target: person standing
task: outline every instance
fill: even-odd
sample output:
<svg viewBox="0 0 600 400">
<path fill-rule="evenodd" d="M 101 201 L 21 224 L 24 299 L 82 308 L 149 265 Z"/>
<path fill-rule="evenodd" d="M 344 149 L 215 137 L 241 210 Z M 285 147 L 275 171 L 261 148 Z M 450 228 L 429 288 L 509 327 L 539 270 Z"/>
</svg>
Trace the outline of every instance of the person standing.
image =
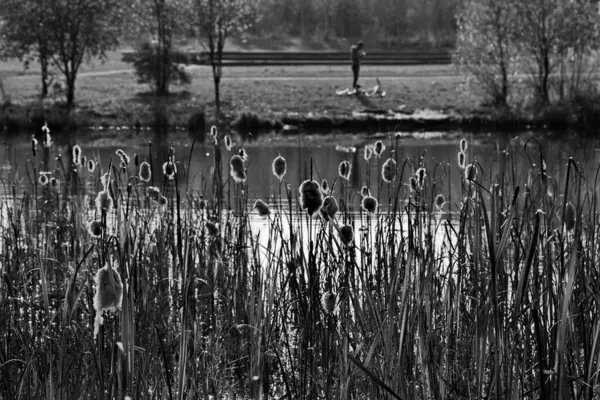
<svg viewBox="0 0 600 400">
<path fill-rule="evenodd" d="M 358 83 L 360 68 L 360 61 L 366 54 L 364 50 L 364 45 L 362 41 L 360 41 L 355 45 L 351 45 L 351 55 L 353 78 L 353 89 L 358 90 L 359 86 Z"/>
</svg>

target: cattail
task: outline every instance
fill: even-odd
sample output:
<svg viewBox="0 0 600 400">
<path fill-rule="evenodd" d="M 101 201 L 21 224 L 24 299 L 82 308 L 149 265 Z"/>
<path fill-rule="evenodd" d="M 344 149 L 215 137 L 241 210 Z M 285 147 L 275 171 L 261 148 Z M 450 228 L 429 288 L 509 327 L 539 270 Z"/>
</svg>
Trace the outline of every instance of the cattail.
<svg viewBox="0 0 600 400">
<path fill-rule="evenodd" d="M 58 180 L 54 177 L 53 176 L 50 180 L 50 182 L 51 186 L 56 187 L 58 183 Z"/>
<path fill-rule="evenodd" d="M 564 222 L 566 227 L 567 231 L 570 231 L 574 229 L 576 221 L 576 212 L 575 208 L 571 202 L 568 202 L 565 208 Z"/>
<path fill-rule="evenodd" d="M 354 237 L 353 230 L 352 226 L 348 225 L 345 225 L 339 230 L 340 238 L 344 244 L 348 246 L 353 240 Z"/>
<path fill-rule="evenodd" d="M 465 169 L 465 179 L 469 181 L 473 181 L 476 179 L 477 175 L 477 169 L 474 164 L 470 163 L 472 164 L 467 165 Z"/>
<path fill-rule="evenodd" d="M 158 188 L 154 186 L 150 186 L 148 187 L 147 188 L 147 195 L 150 199 L 155 201 L 159 201 L 159 197 L 161 196 L 159 188 Z"/>
<path fill-rule="evenodd" d="M 41 172 L 38 180 L 41 185 L 46 186 L 48 184 L 49 180 L 46 174 Z"/>
<path fill-rule="evenodd" d="M 270 209 L 268 205 L 263 200 L 259 199 L 257 199 L 254 204 L 253 209 L 254 207 L 257 211 L 260 217 L 267 217 L 270 213 Z"/>
<path fill-rule="evenodd" d="M 224 139 L 224 143 L 227 150 L 227 151 L 231 151 L 233 147 L 233 143 L 231 138 L 230 135 L 225 135 Z"/>
<path fill-rule="evenodd" d="M 134 153 L 134 163 L 135 167 L 138 167 L 139 165 L 139 155 L 136 153 Z"/>
<path fill-rule="evenodd" d="M 423 188 L 426 176 L 426 169 L 422 167 L 417 170 L 416 175 L 418 186 L 421 190 Z"/>
<path fill-rule="evenodd" d="M 311 216 L 322 206 L 323 200 L 321 189 L 319 183 L 313 180 L 306 180 L 301 184 L 299 189 L 300 195 L 300 201 L 302 209 L 306 209 L 309 215 Z"/>
<path fill-rule="evenodd" d="M 93 173 L 95 169 L 96 165 L 95 161 L 91 159 L 87 161 L 87 168 L 90 173 Z"/>
<path fill-rule="evenodd" d="M 465 169 L 466 161 L 466 155 L 461 150 L 458 154 L 458 165 L 460 169 Z"/>
<path fill-rule="evenodd" d="M 367 162 L 371 159 L 373 154 L 373 150 L 372 146 L 368 145 L 364 147 L 364 158 Z"/>
<path fill-rule="evenodd" d="M 393 158 L 388 158 L 382 167 L 382 177 L 385 182 L 389 183 L 395 179 L 396 175 L 396 162 Z"/>
<path fill-rule="evenodd" d="M 245 149 L 243 148 L 242 147 L 239 151 L 239 155 L 244 163 L 248 161 L 248 155 Z"/>
<path fill-rule="evenodd" d="M 230 164 L 230 174 L 234 181 L 238 183 L 242 183 L 246 181 L 246 173 L 244 169 L 243 158 L 239 155 L 235 155 L 231 157 L 229 164 Z"/>
<path fill-rule="evenodd" d="M 468 143 L 466 139 L 464 138 L 463 137 L 460 141 L 460 151 L 464 153 L 466 153 L 466 151 L 468 147 Z"/>
<path fill-rule="evenodd" d="M 73 163 L 76 165 L 80 165 L 82 164 L 81 157 L 81 150 L 80 146 L 76 144 L 76 145 L 73 146 L 72 151 Z"/>
<path fill-rule="evenodd" d="M 113 201 L 107 190 L 103 190 L 98 193 L 95 203 L 96 203 L 96 207 L 99 213 L 106 212 L 104 213 L 109 213 L 111 210 L 113 205 Z"/>
<path fill-rule="evenodd" d="M 435 199 L 435 204 L 438 209 L 441 209 L 443 206 L 445 202 L 445 198 L 444 198 L 443 194 L 438 194 Z"/>
<path fill-rule="evenodd" d="M 327 291 L 322 295 L 321 300 L 321 304 L 323 309 L 326 314 L 330 314 L 333 313 L 335 306 L 335 302 L 336 298 L 334 294 L 330 291 Z"/>
<path fill-rule="evenodd" d="M 38 141 L 35 137 L 35 135 L 32 135 L 32 139 L 31 143 L 32 147 L 32 154 L 35 159 L 36 156 L 36 148 L 37 150 Z"/>
<path fill-rule="evenodd" d="M 361 197 L 364 198 L 368 196 L 370 196 L 370 192 L 369 188 L 365 185 L 366 186 L 362 186 L 361 191 Z"/>
<path fill-rule="evenodd" d="M 168 161 L 164 163 L 162 167 L 163 173 L 167 178 L 167 179 L 172 180 L 174 179 L 177 172 L 177 169 L 175 163 L 171 161 Z"/>
<path fill-rule="evenodd" d="M 43 142 L 45 147 L 51 147 L 52 143 L 52 139 L 50 134 L 50 130 L 47 124 L 47 122 L 45 122 L 43 127 L 41 129 L 44 133 L 44 140 Z"/>
<path fill-rule="evenodd" d="M 331 189 L 329 187 L 328 181 L 325 179 L 323 179 L 321 185 L 321 189 L 322 193 L 326 196 L 330 194 L 331 193 Z"/>
<path fill-rule="evenodd" d="M 218 140 L 217 138 L 218 134 L 217 127 L 213 125 L 210 130 L 210 134 L 214 141 L 215 146 L 216 145 L 218 144 Z"/>
<path fill-rule="evenodd" d="M 361 204 L 362 208 L 370 214 L 373 215 L 377 212 L 378 205 L 378 201 L 373 197 L 371 196 L 367 196 L 362 199 L 362 200 Z"/>
<path fill-rule="evenodd" d="M 99 269 L 95 277 L 96 289 L 96 293 L 94 297 L 94 308 L 98 313 L 110 310 L 116 310 L 121 308 L 123 287 L 120 275 L 117 270 L 108 266 Z"/>
<path fill-rule="evenodd" d="M 286 173 L 287 164 L 285 158 L 279 155 L 273 160 L 272 165 L 272 169 L 273 173 L 277 178 L 281 182 Z"/>
<path fill-rule="evenodd" d="M 410 186 L 412 191 L 417 191 L 418 187 L 418 183 L 416 178 L 411 176 L 409 180 Z"/>
<path fill-rule="evenodd" d="M 213 236 L 214 237 L 218 235 L 219 233 L 219 229 L 217 225 L 211 222 L 207 221 L 205 224 L 205 227 L 209 236 Z"/>
<path fill-rule="evenodd" d="M 139 173 L 139 177 L 141 181 L 145 182 L 149 182 L 151 178 L 151 168 L 149 163 L 145 161 L 140 164 Z"/>
<path fill-rule="evenodd" d="M 338 169 L 338 173 L 340 177 L 348 181 L 351 173 L 352 165 L 349 161 L 343 160 L 339 165 Z"/>
<path fill-rule="evenodd" d="M 384 151 L 385 151 L 386 147 L 381 140 L 379 140 L 375 143 L 374 150 L 374 155 L 378 158 L 381 156 Z"/>
<path fill-rule="evenodd" d="M 335 198 L 331 196 L 328 196 L 324 198 L 323 203 L 321 210 L 322 215 L 326 219 L 334 219 L 335 215 L 338 211 L 339 210 L 337 202 Z"/>
<path fill-rule="evenodd" d="M 101 176 L 100 180 L 104 190 L 107 190 L 108 186 L 110 183 L 110 174 L 107 172 Z"/>
<path fill-rule="evenodd" d="M 129 165 L 130 161 L 130 157 L 124 152 L 122 152 L 121 157 L 120 155 L 121 161 L 125 166 L 126 168 Z"/>
<path fill-rule="evenodd" d="M 87 157 L 83 155 L 81 157 L 80 165 L 83 167 L 85 167 L 87 162 Z"/>
<path fill-rule="evenodd" d="M 161 206 L 166 206 L 168 204 L 168 200 L 165 196 L 161 195 L 160 197 L 159 195 L 158 204 Z"/>
<path fill-rule="evenodd" d="M 101 236 L 102 230 L 102 224 L 101 222 L 97 220 L 92 220 L 88 225 L 88 233 L 93 237 L 97 238 Z"/>
</svg>

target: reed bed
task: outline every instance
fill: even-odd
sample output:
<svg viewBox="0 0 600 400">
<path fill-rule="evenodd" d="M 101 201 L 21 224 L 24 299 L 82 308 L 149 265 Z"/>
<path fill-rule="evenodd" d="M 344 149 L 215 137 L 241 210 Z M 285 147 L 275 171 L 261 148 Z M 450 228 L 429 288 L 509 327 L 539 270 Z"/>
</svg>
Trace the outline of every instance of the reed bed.
<svg viewBox="0 0 600 400">
<path fill-rule="evenodd" d="M 503 167 L 493 173 L 484 163 L 469 159 L 468 140 L 457 144 L 457 165 L 428 165 L 428 159 L 397 159 L 398 138 L 372 144 L 361 162 L 378 164 L 379 176 L 370 176 L 362 189 L 350 187 L 351 163 L 342 164 L 339 177 L 328 177 L 326 188 L 308 170 L 304 182 L 287 182 L 285 158 L 275 158 L 272 171 L 280 181 L 279 191 L 255 202 L 245 174 L 252 157 L 215 129 L 211 131 L 215 159 L 201 192 L 188 190 L 190 156 L 168 151 L 157 169 L 152 145 L 141 155 L 116 154 L 105 170 L 101 161 L 78 146 L 58 157 L 55 170 L 47 171 L 48 159 L 56 156 L 49 139 L 33 144 L 27 167 L 14 171 L 2 183 L 5 194 L 0 210 L 0 398 L 7 399 L 590 399 L 598 398 L 599 302 L 597 176 L 588 176 L 577 160 L 569 159 L 562 184 L 549 175 L 542 150 L 524 174 L 517 170 L 511 153 L 503 152 Z M 462 198 L 450 198 L 450 182 L 460 181 Z M 537 147 L 533 140 L 522 151 Z M 353 208 L 358 195 L 361 207 Z"/>
</svg>

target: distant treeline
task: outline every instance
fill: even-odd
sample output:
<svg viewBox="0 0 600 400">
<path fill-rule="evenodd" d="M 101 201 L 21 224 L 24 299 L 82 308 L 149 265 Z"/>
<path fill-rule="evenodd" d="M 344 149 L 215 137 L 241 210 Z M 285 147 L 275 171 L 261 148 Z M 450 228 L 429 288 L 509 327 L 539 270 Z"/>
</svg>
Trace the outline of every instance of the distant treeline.
<svg viewBox="0 0 600 400">
<path fill-rule="evenodd" d="M 411 44 L 437 47 L 454 45 L 456 34 L 455 12 L 460 0 L 287 0 L 257 0 L 259 4 L 259 13 L 261 17 L 248 32 L 265 37 L 287 35 L 315 41 L 327 41 L 342 38 L 366 38 L 380 46 L 394 47 L 401 44 Z"/>
</svg>

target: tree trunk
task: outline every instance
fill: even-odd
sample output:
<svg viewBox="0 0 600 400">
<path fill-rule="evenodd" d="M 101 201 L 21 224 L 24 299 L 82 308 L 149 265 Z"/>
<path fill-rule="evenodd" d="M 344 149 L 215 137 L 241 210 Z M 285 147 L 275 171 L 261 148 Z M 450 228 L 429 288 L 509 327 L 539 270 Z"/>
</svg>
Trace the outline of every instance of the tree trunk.
<svg viewBox="0 0 600 400">
<path fill-rule="evenodd" d="M 48 56 L 46 48 L 43 46 L 41 46 L 39 52 L 39 57 L 41 69 L 41 79 L 42 83 L 41 96 L 42 98 L 46 98 L 49 93 L 49 85 Z"/>
<path fill-rule="evenodd" d="M 75 83 L 75 76 L 71 76 L 73 77 L 67 77 L 66 81 L 67 87 L 67 104 L 70 109 L 74 104 Z"/>
<path fill-rule="evenodd" d="M 215 117 L 217 124 L 220 119 L 221 114 L 220 113 L 220 76 L 214 76 L 214 80 L 215 100 Z"/>
</svg>

